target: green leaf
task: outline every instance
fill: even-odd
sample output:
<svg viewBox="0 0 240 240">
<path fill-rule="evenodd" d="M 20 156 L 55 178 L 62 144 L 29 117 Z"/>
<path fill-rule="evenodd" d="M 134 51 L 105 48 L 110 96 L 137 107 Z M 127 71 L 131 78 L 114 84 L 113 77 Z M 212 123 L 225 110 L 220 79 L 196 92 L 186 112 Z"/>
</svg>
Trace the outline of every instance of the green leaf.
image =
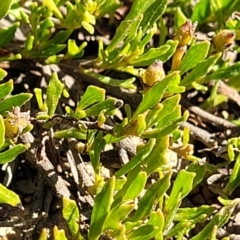
<svg viewBox="0 0 240 240">
<path fill-rule="evenodd" d="M 193 68 L 199 63 L 203 61 L 206 57 L 208 54 L 208 53 L 210 46 L 210 42 L 208 41 L 204 41 L 193 45 L 187 52 L 183 59 L 182 60 L 180 65 L 180 69 L 181 75 Z"/>
<path fill-rule="evenodd" d="M 173 206 L 180 204 L 175 202 L 176 197 L 180 191 L 181 195 L 181 198 L 184 198 L 192 189 L 194 177 L 196 176 L 196 173 L 185 171 L 187 170 L 181 170 L 177 176 L 177 177 L 174 183 L 173 188 L 169 197 L 169 198 L 166 203 L 166 210 L 170 210 Z M 184 184 L 181 183 L 185 182 L 184 183 Z"/>
<path fill-rule="evenodd" d="M 20 23 L 16 22 L 18 23 L 15 23 L 9 27 L 5 27 L 0 29 L 0 47 L 3 47 L 4 46 L 12 40 L 13 40 L 15 33 L 17 29 L 20 25 Z M 2 1 L 8 2 L 8 0 L 4 0 Z M 1 10 L 2 5 L 0 5 L 1 6 L 0 8 Z"/>
<path fill-rule="evenodd" d="M 181 77 L 179 73 L 178 75 L 172 80 L 174 81 L 171 81 L 167 88 L 167 89 L 165 93 L 165 95 L 168 95 L 166 96 L 170 95 L 170 96 L 174 94 L 181 93 L 185 92 L 185 87 L 181 86 L 179 86 L 181 81 Z M 178 73 L 180 72 L 176 72 Z M 169 75 L 171 75 L 170 73 Z"/>
<path fill-rule="evenodd" d="M 134 200 L 141 192 L 144 188 L 147 180 L 147 176 L 146 172 L 141 171 L 137 172 L 138 171 L 133 171 L 132 170 L 130 178 L 128 174 L 128 177 L 126 182 L 123 186 L 121 190 L 119 190 L 115 196 L 115 200 L 112 205 L 112 207 L 113 207 L 124 201 L 129 200 Z M 132 178 L 134 178 L 134 181 L 132 181 Z"/>
<path fill-rule="evenodd" d="M 177 177 L 174 183 L 173 188 L 169 197 L 166 202 L 165 208 L 164 209 L 164 213 L 167 215 L 166 220 L 166 229 L 170 225 L 173 220 L 174 216 L 175 215 L 177 210 L 181 203 L 181 201 L 192 189 L 193 181 L 196 174 L 191 172 L 191 173 L 184 170 L 181 170 L 177 176 Z"/>
<path fill-rule="evenodd" d="M 163 95 L 167 88 L 167 87 L 171 81 L 173 81 L 175 77 L 177 77 L 178 73 L 174 73 L 169 76 L 166 77 L 162 80 L 151 87 L 147 93 L 143 95 L 143 99 L 136 110 L 133 115 L 133 119 L 137 117 L 139 114 L 143 113 L 151 108 L 155 105 L 161 100 Z"/>
<path fill-rule="evenodd" d="M 46 47 L 46 42 L 48 41 L 51 36 L 51 30 L 54 26 L 54 24 L 50 17 L 45 18 L 41 23 L 40 23 L 38 31 L 38 37 L 39 45 L 39 49 L 43 49 L 44 47 L 45 45 Z"/>
<path fill-rule="evenodd" d="M 142 135 L 142 137 L 149 138 L 156 138 L 158 139 L 165 136 L 170 133 L 174 132 L 181 122 L 186 121 L 188 115 L 186 114 L 182 116 L 181 115 L 181 108 L 179 104 L 171 113 L 166 116 L 159 119 L 159 121 L 154 129 L 149 129 L 145 131 Z M 159 115 L 161 115 L 160 112 Z"/>
<path fill-rule="evenodd" d="M 70 36 L 73 31 L 74 30 L 69 29 L 67 30 L 61 30 L 56 33 L 57 34 L 53 36 L 48 42 L 48 44 L 61 44 L 65 42 Z"/>
<path fill-rule="evenodd" d="M 198 22 L 199 26 L 200 25 L 207 20 L 207 19 L 211 13 L 210 4 L 209 5 L 209 0 L 200 0 L 195 6 L 193 10 L 193 13 L 191 19 L 194 22 Z"/>
<path fill-rule="evenodd" d="M 28 149 L 28 146 L 21 144 L 17 144 L 19 145 L 16 145 L 5 151 L 0 153 L 0 164 L 4 164 L 12 161 L 21 153 Z"/>
<path fill-rule="evenodd" d="M 123 201 L 128 200 L 132 200 L 136 198 L 141 192 L 144 188 L 147 180 L 147 176 L 146 172 L 139 172 L 134 182 L 132 182 L 129 186 L 126 181 L 125 185 L 123 186 L 124 191 L 125 189 L 123 196 Z M 127 188 L 124 186 L 127 185 Z M 116 197 L 117 199 L 117 195 L 118 195 L 117 193 Z"/>
<path fill-rule="evenodd" d="M 234 165 L 233 170 L 231 174 L 228 182 L 224 189 L 224 192 L 231 195 L 235 189 L 239 186 L 240 178 L 240 154 L 239 154 Z"/>
<path fill-rule="evenodd" d="M 147 125 L 148 127 L 152 127 L 153 125 L 158 124 L 158 127 L 162 127 L 165 125 L 166 121 L 165 122 L 164 119 L 173 112 L 174 112 L 178 105 L 181 97 L 179 94 L 177 94 L 167 98 L 161 103 L 162 105 L 161 109 L 158 112 L 156 109 L 152 109 L 148 114 L 146 118 Z M 151 112 L 156 112 L 156 114 L 152 115 L 154 114 Z M 164 121 L 164 124 L 163 122 Z"/>
<path fill-rule="evenodd" d="M 132 6 L 130 12 L 123 22 L 122 20 L 116 31 L 116 33 L 108 46 L 106 50 L 107 52 L 111 52 L 115 51 L 115 55 L 114 53 L 115 56 L 110 56 L 112 60 L 113 59 L 118 55 L 118 52 L 115 50 L 119 48 L 120 43 L 128 37 L 129 38 L 125 41 L 125 46 L 131 41 L 132 41 L 136 34 L 138 28 L 143 16 L 141 14 L 137 13 L 137 15 L 133 15 L 135 16 L 130 18 L 130 14 L 134 8 L 135 1 Z M 136 1 L 138 2 L 140 2 L 141 1 Z"/>
<path fill-rule="evenodd" d="M 65 230 L 64 229 L 60 229 L 60 231 L 57 226 L 54 226 L 53 230 L 54 240 L 67 240 L 65 233 Z"/>
<path fill-rule="evenodd" d="M 141 164 L 140 169 L 144 169 L 148 174 L 149 175 L 153 172 L 160 167 L 161 167 L 167 163 L 167 159 L 166 156 L 167 150 L 169 147 L 169 135 L 166 135 L 165 137 L 158 139 L 156 139 L 156 141 L 155 145 L 152 150 L 150 154 L 148 155 L 143 163 L 144 165 L 142 166 Z"/>
<path fill-rule="evenodd" d="M 5 127 L 3 118 L 0 114 L 0 149 L 1 149 L 5 142 Z"/>
<path fill-rule="evenodd" d="M 0 10 L 0 19 L 2 19 L 8 12 L 12 4 L 12 1 L 10 0 L 0 0 L 0 7 L 1 5 Z"/>
<path fill-rule="evenodd" d="M 165 62 L 172 57 L 172 56 L 175 52 L 178 45 L 178 41 L 169 40 L 164 44 L 167 45 L 170 47 L 168 51 L 164 54 L 162 54 L 162 55 L 158 57 L 158 61 L 159 60 L 163 62 Z"/>
<path fill-rule="evenodd" d="M 211 68 L 217 61 L 220 58 L 221 54 L 222 53 L 219 53 L 210 57 L 198 64 L 196 66 L 190 73 L 183 78 L 180 84 L 182 86 L 189 86 L 191 83 L 204 76 L 211 70 Z"/>
<path fill-rule="evenodd" d="M 182 9 L 180 7 L 176 7 L 178 8 L 176 9 L 174 15 L 175 13 L 174 19 L 174 23 L 175 29 L 179 28 L 179 27 L 185 23 L 186 23 L 187 19 L 183 12 L 182 13 Z"/>
<path fill-rule="evenodd" d="M 222 2 L 224 1 L 220 0 L 210 0 L 211 9 L 213 12 L 215 16 L 218 23 L 218 28 L 219 30 L 222 26 L 222 20 L 223 22 L 222 17 L 223 19 L 222 12 L 222 7 L 223 9 Z"/>
<path fill-rule="evenodd" d="M 217 80 L 222 79 L 228 79 L 232 77 L 235 77 L 240 75 L 240 62 L 237 62 L 233 64 L 233 65 L 225 67 L 226 68 L 221 68 L 211 73 L 204 78 L 204 80 L 208 81 L 213 79 Z"/>
<path fill-rule="evenodd" d="M 169 187 L 170 185 L 170 179 L 171 175 L 172 174 L 168 173 L 163 178 L 152 184 L 150 186 L 142 198 L 141 198 L 137 208 L 132 218 L 129 219 L 129 220 L 134 222 L 139 220 L 144 219 L 149 215 L 154 205 L 157 204 L 156 199 L 161 197 Z M 161 190 L 161 194 L 160 192 Z"/>
<path fill-rule="evenodd" d="M 186 119 L 184 116 L 173 120 L 170 121 L 172 122 L 168 122 L 163 128 L 156 128 L 152 130 L 148 130 L 141 135 L 144 138 L 155 138 L 159 139 L 175 131 L 182 122 L 186 121 Z"/>
<path fill-rule="evenodd" d="M 158 20 L 165 11 L 167 6 L 168 2 L 167 0 L 162 0 L 160 1 L 153 1 L 151 5 L 144 11 L 144 17 L 142 21 L 141 20 L 141 25 L 143 33 L 145 33 L 148 29 L 148 28 L 152 27 L 154 23 Z"/>
<path fill-rule="evenodd" d="M 146 53 L 141 55 L 137 58 L 135 58 L 129 61 L 129 64 L 131 64 L 135 66 L 147 66 L 151 65 L 154 61 L 162 57 L 160 56 L 162 55 L 169 51 L 170 47 L 169 45 L 164 45 L 157 48 L 150 48 Z"/>
<path fill-rule="evenodd" d="M 1 68 L 0 69 L 0 81 L 4 79 L 4 78 L 7 74 L 7 72 Z M 10 81 L 12 81 L 11 79 Z M 1 84 L 0 86 L 1 88 Z M 0 92 L 1 94 L 1 90 Z M 1 98 L 0 97 L 0 99 L 1 99 Z"/>
<path fill-rule="evenodd" d="M 148 223 L 148 224 L 153 225 L 158 227 L 158 231 L 155 233 L 154 238 L 156 240 L 163 240 L 163 234 L 164 236 L 163 230 L 165 217 L 162 211 L 158 208 L 156 211 L 152 211 L 150 215 L 150 217 Z"/>
<path fill-rule="evenodd" d="M 82 132 L 79 128 L 70 128 L 68 129 L 67 129 L 59 131 L 54 132 L 54 138 L 59 138 L 57 139 L 66 138 L 72 138 L 81 139 L 85 140 L 87 136 L 86 132 Z"/>
<path fill-rule="evenodd" d="M 105 90 L 101 88 L 94 86 L 89 86 L 86 90 L 84 94 L 78 104 L 77 109 L 76 107 L 76 112 L 78 112 L 97 102 L 100 102 L 104 100 L 105 98 Z"/>
<path fill-rule="evenodd" d="M 118 109 L 122 105 L 122 101 L 114 98 L 109 97 L 111 98 L 109 98 L 94 105 L 85 110 L 85 117 L 92 116 L 97 116 L 103 111 L 104 111 L 104 115 L 112 115 L 114 114 L 114 110 Z"/>
<path fill-rule="evenodd" d="M 83 70 L 84 73 L 89 76 L 98 79 L 101 83 L 109 85 L 115 87 L 119 87 L 127 89 L 136 89 L 136 86 L 132 83 L 137 79 L 134 77 L 127 79 L 123 80 L 111 78 L 112 77 L 102 75 L 97 73 L 92 72 L 88 70 Z"/>
<path fill-rule="evenodd" d="M 49 10 L 53 12 L 55 16 L 59 19 L 63 19 L 62 13 L 61 12 L 58 8 L 55 3 L 55 1 L 51 0 L 43 0 L 43 5 L 45 5 Z"/>
<path fill-rule="evenodd" d="M 134 230 L 135 229 L 136 229 L 141 226 L 142 226 L 142 221 L 133 222 L 125 221 L 124 224 L 125 229 L 125 233 L 128 233 Z M 128 238 L 125 239 L 128 240 Z"/>
<path fill-rule="evenodd" d="M 162 128 L 166 127 L 167 124 L 165 123 L 170 123 L 181 116 L 181 112 L 179 103 L 181 95 L 180 97 L 179 93 L 178 95 L 175 95 L 164 100 L 162 104 L 163 104 L 163 108 L 162 109 L 159 113 L 157 119 L 158 117 L 158 122 L 156 122 L 156 128 Z"/>
<path fill-rule="evenodd" d="M 98 133 L 93 142 L 90 148 L 89 152 L 89 156 L 94 170 L 96 174 L 99 174 L 100 168 L 100 155 L 105 146 L 106 145 L 105 140 L 102 135 L 102 132 L 98 132 Z"/>
<path fill-rule="evenodd" d="M 107 48 L 107 51 L 110 52 L 117 48 L 120 43 L 128 36 L 130 36 L 129 41 L 133 39 L 134 38 L 139 25 L 142 19 L 143 15 L 143 14 L 146 10 L 154 1 L 154 0 L 147 1 L 141 0 L 137 0 L 139 1 L 134 1 L 130 10 L 130 11 L 124 20 L 124 21 L 121 22 L 116 31 L 116 33 Z"/>
<path fill-rule="evenodd" d="M 1 84 L 0 85 L 0 101 L 4 98 L 6 97 L 12 92 L 13 88 L 13 80 L 9 80 L 8 82 Z"/>
<path fill-rule="evenodd" d="M 184 235 L 188 234 L 190 230 L 194 228 L 196 224 L 195 221 L 192 220 L 192 219 L 188 220 L 190 219 L 185 220 L 187 219 L 184 220 L 180 222 L 175 224 L 166 235 L 166 238 L 177 237 L 177 239 L 183 239 L 184 237 Z M 201 218 L 197 218 L 193 219 L 198 221 L 199 222 L 201 222 L 207 219 L 203 219 L 200 217 Z"/>
<path fill-rule="evenodd" d="M 205 175 L 206 169 L 206 167 L 204 163 L 196 162 L 193 163 L 188 166 L 187 171 L 192 172 L 196 174 L 194 178 L 192 188 L 196 187 L 197 185 L 201 183 Z"/>
<path fill-rule="evenodd" d="M 12 206 L 22 208 L 22 206 L 19 196 L 12 191 L 11 191 L 1 184 L 0 185 L 0 203 L 4 203 L 9 204 Z"/>
<path fill-rule="evenodd" d="M 80 217 L 79 211 L 77 205 L 75 201 L 67 198 L 63 197 L 63 207 L 62 211 L 63 217 L 67 223 L 69 229 L 72 235 L 73 239 L 78 240 L 82 240 L 85 239 L 81 236 L 80 231 L 79 225 Z"/>
<path fill-rule="evenodd" d="M 92 213 L 90 227 L 88 238 L 89 239 L 94 240 L 98 240 L 100 235 L 101 234 L 104 221 L 106 218 L 110 209 L 111 205 L 113 201 L 113 197 L 115 185 L 115 177 L 111 177 L 104 185 L 100 193 L 99 192 L 95 198 L 95 199 Z"/>
<path fill-rule="evenodd" d="M 48 112 L 49 117 L 51 118 L 54 114 L 58 104 L 58 102 L 61 96 L 63 89 L 64 86 L 58 78 L 57 73 L 53 73 L 50 79 L 50 81 L 48 85 L 46 94 L 47 96 L 46 101 Z"/>
<path fill-rule="evenodd" d="M 50 44 L 46 46 L 45 45 L 43 49 L 39 50 L 31 50 L 28 54 L 24 53 L 24 57 L 26 55 L 28 58 L 46 58 L 50 56 L 52 56 L 58 53 L 63 50 L 66 46 L 65 44 Z"/>
<path fill-rule="evenodd" d="M 72 39 L 69 39 L 68 42 L 68 55 L 70 56 L 74 56 L 74 55 L 79 53 L 78 49 L 79 51 L 77 44 L 76 46 L 76 41 Z"/>
<path fill-rule="evenodd" d="M 11 111 L 13 106 L 14 107 L 18 106 L 20 107 L 24 104 L 31 99 L 32 95 L 31 93 L 22 93 L 12 96 L 9 97 L 0 102 L 0 114 L 4 116 L 6 115 L 6 111 Z"/>
<path fill-rule="evenodd" d="M 205 226 L 203 230 L 194 237 L 193 236 L 192 240 L 196 240 L 209 239 L 210 235 L 211 236 L 213 228 L 216 226 L 219 228 L 220 228 L 226 224 L 229 219 L 235 208 L 239 203 L 240 202 L 238 198 L 233 200 L 232 200 L 229 205 L 222 207 L 222 208 L 218 213 L 214 215 L 209 223 Z"/>
<path fill-rule="evenodd" d="M 122 224 L 122 222 L 134 208 L 134 206 L 135 206 L 133 201 L 126 201 L 115 206 L 110 210 L 104 222 L 103 229 L 103 231 L 109 230 L 118 231 L 120 228 Z"/>
<path fill-rule="evenodd" d="M 202 206 L 190 208 L 179 208 L 176 215 L 175 216 L 174 220 L 177 221 L 189 220 L 197 218 L 200 216 L 204 215 L 209 216 L 216 210 L 216 208 L 211 206 L 206 205 L 202 205 Z"/>
<path fill-rule="evenodd" d="M 48 233 L 46 228 L 43 228 L 41 232 L 38 240 L 47 240 L 48 238 Z"/>
<path fill-rule="evenodd" d="M 145 225 L 143 226 L 142 226 L 133 231 L 127 235 L 127 239 L 132 240 L 138 240 L 149 239 L 153 239 L 151 238 L 155 236 L 154 235 L 158 232 L 158 227 L 153 225 Z"/>
<path fill-rule="evenodd" d="M 142 150 L 135 156 L 115 174 L 116 178 L 119 178 L 125 174 L 130 171 L 137 166 L 143 163 L 141 162 L 146 159 L 146 158 L 150 153 L 155 144 L 155 140 L 153 139 L 152 139 L 148 141 L 148 142 Z"/>
<path fill-rule="evenodd" d="M 111 13 L 113 14 L 118 7 L 119 9 L 122 5 L 122 3 L 120 1 L 116 0 L 100 1 L 98 0 L 97 2 L 96 0 L 98 7 L 99 5 L 96 16 L 99 18 L 103 17 L 106 14 L 111 14 Z"/>
</svg>

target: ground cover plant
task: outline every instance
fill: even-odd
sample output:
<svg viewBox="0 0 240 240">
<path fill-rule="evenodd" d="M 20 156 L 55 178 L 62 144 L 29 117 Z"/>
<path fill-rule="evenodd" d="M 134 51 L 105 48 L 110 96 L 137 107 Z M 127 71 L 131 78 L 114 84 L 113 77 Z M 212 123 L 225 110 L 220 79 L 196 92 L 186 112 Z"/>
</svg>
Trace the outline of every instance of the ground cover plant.
<svg viewBox="0 0 240 240">
<path fill-rule="evenodd" d="M 0 239 L 87 239 L 91 240 L 104 239 L 128 240 L 167 239 L 240 239 L 240 187 L 240 144 L 239 111 L 240 101 L 239 88 L 240 67 L 239 56 L 240 1 L 221 0 L 209 1 L 204 0 L 196 1 L 139 0 L 131 1 L 107 0 L 74 0 L 14 1 L 0 0 L 0 160 L 1 167 L 0 181 Z"/>
</svg>

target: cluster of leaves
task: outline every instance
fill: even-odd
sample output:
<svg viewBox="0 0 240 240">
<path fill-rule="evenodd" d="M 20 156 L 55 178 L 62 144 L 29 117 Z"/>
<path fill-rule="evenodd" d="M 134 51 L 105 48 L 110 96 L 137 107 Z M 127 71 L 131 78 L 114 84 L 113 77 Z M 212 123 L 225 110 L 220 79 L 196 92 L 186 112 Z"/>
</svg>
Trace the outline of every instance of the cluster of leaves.
<svg viewBox="0 0 240 240">
<path fill-rule="evenodd" d="M 180 208 L 181 202 L 204 178 L 207 172 L 213 172 L 211 165 L 185 154 L 185 157 L 194 161 L 186 169 L 179 171 L 173 185 L 171 181 L 173 172 L 166 158 L 166 153 L 170 147 L 170 137 L 173 142 L 182 138 L 183 149 L 188 147 L 188 136 L 177 130 L 180 123 L 186 121 L 188 116 L 187 112 L 182 114 L 179 103 L 182 92 L 190 88 L 206 90 L 205 83 L 212 80 L 229 79 L 229 83 L 239 88 L 235 78 L 240 76 L 240 62 L 232 63 L 221 58 L 225 47 L 235 39 L 239 38 L 239 21 L 229 17 L 240 6 L 239 1 L 212 1 L 200 0 L 191 12 L 191 1 L 174 1 L 168 5 L 168 1 L 141 0 L 134 1 L 128 14 L 119 26 L 114 37 L 106 48 L 100 39 L 98 55 L 93 62 L 95 68 L 106 69 L 113 69 L 130 73 L 137 77 L 139 73 L 139 67 L 150 66 L 141 72 L 144 88 L 141 102 L 133 113 L 129 105 L 125 108 L 127 116 L 105 135 L 101 129 L 108 116 L 113 115 L 123 104 L 121 100 L 114 98 L 106 98 L 104 89 L 94 86 L 89 86 L 73 110 L 68 105 L 65 110 L 69 117 L 78 120 L 96 116 L 98 129 L 90 131 L 86 126 L 81 125 L 55 132 L 54 138 L 73 138 L 86 140 L 90 159 L 94 169 L 96 182 L 94 187 L 96 195 L 90 224 L 89 239 L 98 239 L 103 234 L 115 239 L 167 239 L 173 237 L 181 240 L 200 222 L 206 225 L 193 239 L 215 239 L 217 229 L 222 227 L 229 219 L 239 199 L 231 201 L 227 199 L 237 187 L 240 179 L 240 155 L 236 153 L 239 148 L 239 138 L 230 139 L 228 145 L 228 154 L 231 161 L 236 160 L 232 174 L 219 200 L 223 206 L 220 210 L 206 205 L 194 208 Z M 74 29 L 83 27 L 91 34 L 97 19 L 102 17 L 107 13 L 111 15 L 122 4 L 116 0 L 100 1 L 96 0 L 74 1 L 51 0 L 47 1 L 30 3 L 28 14 L 18 1 L 13 1 L 9 13 L 19 21 L 28 24 L 30 31 L 26 39 L 24 47 L 18 53 L 2 57 L 0 61 L 24 58 L 42 58 L 48 63 L 57 63 L 63 60 L 83 57 L 86 42 L 78 47 L 74 39 L 69 39 Z M 32 97 L 28 92 L 12 96 L 13 80 L 0 85 L 0 163 L 5 164 L 13 160 L 29 147 L 16 142 L 19 136 L 32 128 L 27 114 L 11 107 L 20 107 Z M 132 135 L 146 139 L 146 145 L 138 150 L 137 154 L 113 176 L 105 182 L 100 174 L 100 153 L 107 144 L 111 144 Z M 51 77 L 47 90 L 45 102 L 43 100 L 41 89 L 35 89 L 35 95 L 41 111 L 36 118 L 45 121 L 44 128 L 51 128 L 54 124 L 54 117 L 57 105 L 62 95 L 66 97 L 68 93 L 55 72 Z M 63 216 L 67 222 L 71 233 L 74 239 L 84 239 L 80 232 L 79 225 L 80 215 L 75 202 L 68 199 L 63 199 Z M 194 38 L 194 26 L 187 18 L 202 24 L 210 21 L 218 24 L 218 31 L 211 42 L 207 40 L 198 43 Z M 86 69 L 80 69 L 83 73 L 96 78 L 103 83 L 128 89 L 135 88 L 135 78 L 119 80 L 104 76 Z M 0 30 L 0 48 L 12 41 L 19 24 L 17 22 L 10 27 Z M 176 36 L 166 42 L 167 32 L 162 15 L 166 12 L 174 15 Z M 0 201 L 16 206 L 21 202 L 15 194 L 0 185 Z M 211 95 L 205 102 L 205 107 L 218 104 L 224 99 L 213 90 Z M 154 48 L 149 47 L 149 43 L 158 30 L 162 31 L 158 47 Z M 66 239 L 64 231 L 54 227 L 54 235 L 56 239 Z M 171 70 L 166 74 L 161 66 L 172 58 Z M 47 239 L 47 232 L 44 228 L 39 239 Z M 153 173 L 158 175 L 150 185 L 147 183 Z M 2 18 L 8 11 L 10 3 L 0 15 Z M 0 80 L 4 78 L 6 73 L 1 69 Z M 226 22 L 226 29 L 222 29 L 222 21 Z"/>
</svg>

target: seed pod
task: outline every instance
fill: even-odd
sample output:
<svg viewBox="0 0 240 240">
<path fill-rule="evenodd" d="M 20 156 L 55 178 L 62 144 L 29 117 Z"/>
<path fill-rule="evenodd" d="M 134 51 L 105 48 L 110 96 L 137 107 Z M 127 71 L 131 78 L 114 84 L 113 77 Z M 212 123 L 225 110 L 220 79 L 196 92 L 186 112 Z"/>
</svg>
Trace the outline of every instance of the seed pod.
<svg viewBox="0 0 240 240">
<path fill-rule="evenodd" d="M 230 47 L 235 41 L 235 33 L 233 31 L 225 29 L 226 30 L 221 30 L 217 35 L 213 36 L 212 43 L 213 41 L 214 48 L 216 52 L 221 52 Z"/>
<path fill-rule="evenodd" d="M 185 23 L 178 28 L 174 37 L 174 40 L 178 40 L 179 42 L 178 47 L 182 47 L 187 45 L 190 44 L 190 43 L 194 36 L 194 34 L 196 27 L 196 23 L 193 24 L 191 21 L 192 20 L 187 20 Z"/>
<path fill-rule="evenodd" d="M 22 133 L 23 129 L 27 127 L 30 123 L 30 112 L 20 112 L 20 108 L 18 107 L 14 107 L 12 112 L 8 112 L 5 121 L 5 137 L 9 139 L 12 139 L 16 138 Z"/>
<path fill-rule="evenodd" d="M 146 70 L 142 70 L 139 74 L 141 78 L 142 82 L 142 84 L 146 87 L 151 87 L 157 82 L 161 80 L 165 77 L 165 73 L 164 71 L 162 62 L 160 60 L 156 60 L 154 63 L 149 66 Z"/>
</svg>

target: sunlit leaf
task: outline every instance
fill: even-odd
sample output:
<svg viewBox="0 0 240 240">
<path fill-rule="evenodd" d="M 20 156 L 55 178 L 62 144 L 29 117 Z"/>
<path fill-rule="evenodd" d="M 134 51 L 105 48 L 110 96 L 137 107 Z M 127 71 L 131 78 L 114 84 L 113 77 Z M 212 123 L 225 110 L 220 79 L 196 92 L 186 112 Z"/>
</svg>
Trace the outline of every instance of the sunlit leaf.
<svg viewBox="0 0 240 240">
<path fill-rule="evenodd" d="M 22 208 L 22 205 L 20 199 L 18 195 L 12 191 L 11 191 L 1 184 L 0 185 L 0 203 L 4 203 L 9 204 L 12 206 Z"/>
</svg>

